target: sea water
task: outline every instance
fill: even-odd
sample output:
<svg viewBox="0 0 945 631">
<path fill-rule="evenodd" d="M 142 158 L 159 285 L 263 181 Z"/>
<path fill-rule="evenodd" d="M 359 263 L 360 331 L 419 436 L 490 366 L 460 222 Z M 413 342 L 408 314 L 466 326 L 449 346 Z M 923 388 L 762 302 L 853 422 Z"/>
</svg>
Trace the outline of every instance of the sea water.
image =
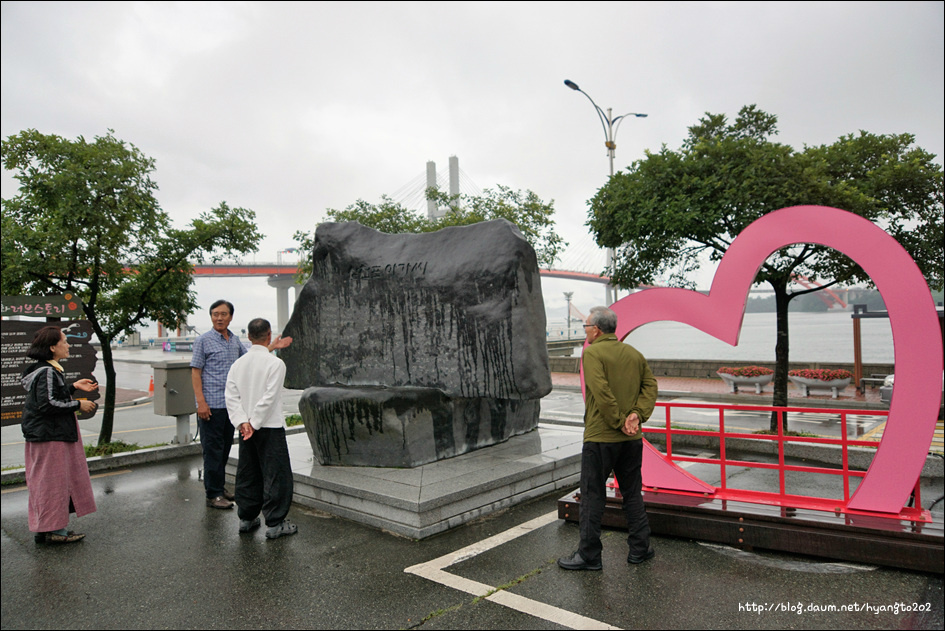
<svg viewBox="0 0 945 631">
<path fill-rule="evenodd" d="M 649 323 L 633 331 L 625 340 L 649 359 L 714 359 L 726 361 L 775 361 L 776 313 L 747 313 L 744 317 L 737 346 L 732 346 L 688 325 L 667 321 Z M 853 320 L 848 310 L 822 313 L 795 312 L 789 313 L 789 356 L 791 361 L 854 363 Z M 861 323 L 861 339 L 862 359 L 864 363 L 893 363 L 894 357 L 891 327 L 888 318 L 862 318 Z M 563 339 L 567 334 L 550 326 L 548 339 Z M 572 322 L 572 337 L 584 337 L 580 329 L 575 329 Z M 579 347 L 574 354 L 581 354 Z"/>
</svg>

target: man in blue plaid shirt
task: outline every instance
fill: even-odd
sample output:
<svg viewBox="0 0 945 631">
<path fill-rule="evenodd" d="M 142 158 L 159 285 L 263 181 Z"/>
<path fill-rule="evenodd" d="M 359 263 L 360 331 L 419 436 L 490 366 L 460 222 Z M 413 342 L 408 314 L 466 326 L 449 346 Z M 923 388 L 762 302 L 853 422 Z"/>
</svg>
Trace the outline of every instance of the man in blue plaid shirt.
<svg viewBox="0 0 945 631">
<path fill-rule="evenodd" d="M 197 412 L 204 462 L 204 482 L 208 507 L 219 509 L 232 509 L 233 495 L 224 488 L 225 466 L 233 443 L 234 431 L 227 412 L 224 392 L 226 381 L 230 368 L 237 359 L 247 352 L 239 338 L 228 329 L 234 310 L 232 303 L 219 299 L 211 305 L 210 312 L 213 329 L 199 336 L 195 342 L 191 362 L 193 387 L 197 404 Z M 287 347 L 293 339 L 279 336 L 269 346 L 269 351 Z"/>
</svg>

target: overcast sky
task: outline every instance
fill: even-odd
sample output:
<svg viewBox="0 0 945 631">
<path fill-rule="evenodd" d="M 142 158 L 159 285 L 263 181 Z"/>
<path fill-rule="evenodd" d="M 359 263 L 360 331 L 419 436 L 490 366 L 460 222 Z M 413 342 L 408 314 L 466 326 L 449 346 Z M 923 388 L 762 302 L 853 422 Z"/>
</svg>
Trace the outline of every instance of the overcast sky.
<svg viewBox="0 0 945 631">
<path fill-rule="evenodd" d="M 158 201 L 180 227 L 221 201 L 255 210 L 265 238 L 255 260 L 272 261 L 279 250 L 295 246 L 291 235 L 298 229 L 313 230 L 328 208 L 343 208 L 360 198 L 375 202 L 419 177 L 430 159 L 445 172 L 449 156 L 458 155 L 462 172 L 481 189 L 501 184 L 554 200 L 560 232 L 575 246 L 558 267 L 591 267 L 587 255 L 586 202 L 607 179 L 608 169 L 602 127 L 588 99 L 564 86 L 565 78 L 578 83 L 603 109 L 649 113 L 648 119 L 626 119 L 617 136 L 617 169 L 664 145 L 678 149 L 687 131 L 706 111 L 733 116 L 748 103 L 779 116 L 780 140 L 796 147 L 826 143 L 861 129 L 877 133 L 913 133 L 918 145 L 941 157 L 944 149 L 943 2 L 722 2 L 280 3 L 2 2 L 2 137 L 30 128 L 71 138 L 104 135 L 109 130 L 157 160 Z M 256 314 L 275 318 L 274 291 L 258 280 L 197 282 L 203 309 L 219 294 L 237 302 L 236 324 Z M 564 315 L 563 291 L 571 289 L 582 312 L 603 301 L 602 286 L 545 280 L 543 286 L 549 308 Z M 16 194 L 16 182 L 3 173 L 3 198 Z M 198 314 L 193 321 L 205 331 L 209 320 Z"/>
</svg>

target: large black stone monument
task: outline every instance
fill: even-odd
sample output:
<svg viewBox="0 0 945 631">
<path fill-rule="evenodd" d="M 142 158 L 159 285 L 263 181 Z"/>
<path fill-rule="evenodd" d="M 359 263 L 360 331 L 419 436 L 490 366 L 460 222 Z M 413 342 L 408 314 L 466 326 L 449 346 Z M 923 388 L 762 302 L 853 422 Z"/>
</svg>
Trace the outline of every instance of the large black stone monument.
<svg viewBox="0 0 945 631">
<path fill-rule="evenodd" d="M 551 390 L 545 335 L 545 316 L 536 255 L 517 228 L 506 220 L 497 220 L 468 226 L 446 228 L 433 233 L 390 235 L 353 223 L 323 223 L 316 229 L 312 275 L 303 289 L 283 335 L 293 337 L 293 344 L 279 353 L 288 365 L 286 387 L 306 390 L 298 404 L 315 454 L 321 464 L 399 467 L 412 467 L 498 443 L 537 427 L 540 399 Z"/>
</svg>

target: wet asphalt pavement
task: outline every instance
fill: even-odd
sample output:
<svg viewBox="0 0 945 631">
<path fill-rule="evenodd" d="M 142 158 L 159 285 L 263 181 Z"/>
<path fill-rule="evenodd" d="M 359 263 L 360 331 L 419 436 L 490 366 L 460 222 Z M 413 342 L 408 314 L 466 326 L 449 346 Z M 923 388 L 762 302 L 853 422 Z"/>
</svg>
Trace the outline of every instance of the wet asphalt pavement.
<svg viewBox="0 0 945 631">
<path fill-rule="evenodd" d="M 943 625 L 943 576 L 823 561 L 776 553 L 752 553 L 681 539 L 654 537 L 657 557 L 641 566 L 628 566 L 624 533 L 605 530 L 603 572 L 564 572 L 554 561 L 576 549 L 578 528 L 549 516 L 563 490 L 419 542 L 294 505 L 289 517 L 300 527 L 296 536 L 267 542 L 263 530 L 239 536 L 236 512 L 206 509 L 197 456 L 115 470 L 92 477 L 98 512 L 73 521 L 69 528 L 87 533 L 85 541 L 67 546 L 36 545 L 27 527 L 27 494 L 24 487 L 5 487 L 2 502 L 2 628 L 205 628 L 303 628 L 546 629 L 603 626 L 626 628 L 900 628 L 941 629 Z M 475 544 L 477 549 L 462 551 L 455 563 L 431 571 L 434 581 L 414 573 L 415 568 Z M 488 599 L 480 599 L 462 588 L 467 585 L 500 589 Z M 828 611 L 846 606 L 860 611 Z M 499 534 L 501 541 L 484 541 Z"/>
</svg>

